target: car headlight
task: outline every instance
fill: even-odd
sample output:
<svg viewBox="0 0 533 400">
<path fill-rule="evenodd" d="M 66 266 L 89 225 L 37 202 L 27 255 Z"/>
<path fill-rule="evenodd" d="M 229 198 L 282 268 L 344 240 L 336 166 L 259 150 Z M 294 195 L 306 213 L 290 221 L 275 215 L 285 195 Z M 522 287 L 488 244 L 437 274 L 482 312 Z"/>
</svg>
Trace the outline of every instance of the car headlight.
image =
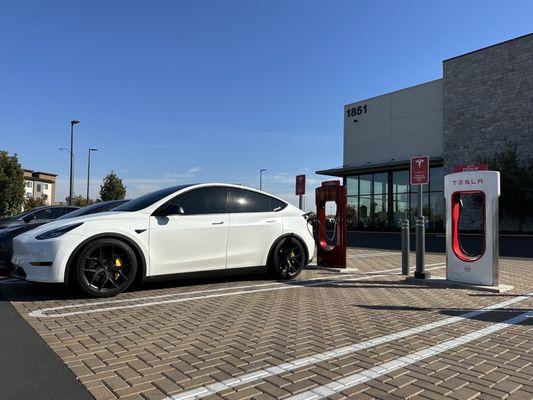
<svg viewBox="0 0 533 400">
<path fill-rule="evenodd" d="M 84 223 L 82 222 L 74 224 L 73 224 L 54 229 L 51 230 L 38 235 L 35 237 L 37 240 L 41 240 L 55 238 L 61 236 L 66 233 L 82 225 Z"/>
</svg>

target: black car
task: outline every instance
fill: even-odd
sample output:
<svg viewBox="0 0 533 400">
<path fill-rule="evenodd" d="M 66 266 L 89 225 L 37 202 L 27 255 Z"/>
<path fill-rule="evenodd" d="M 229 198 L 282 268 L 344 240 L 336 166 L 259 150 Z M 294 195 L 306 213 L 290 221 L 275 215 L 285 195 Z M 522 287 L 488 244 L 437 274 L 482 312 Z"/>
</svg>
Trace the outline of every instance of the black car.
<svg viewBox="0 0 533 400">
<path fill-rule="evenodd" d="M 29 224 L 42 224 L 56 219 L 80 208 L 79 207 L 71 206 L 43 206 L 20 213 L 8 218 L 0 219 L 0 232 L 9 227 L 22 226 Z"/>
<path fill-rule="evenodd" d="M 5 269 L 9 268 L 12 250 L 12 239 L 16 236 L 51 221 L 51 219 L 45 220 L 32 219 L 33 222 L 20 225 L 12 225 L 0 230 L 0 269 L 4 268 Z M 111 201 L 99 202 L 83 208 L 66 206 L 62 208 L 68 208 L 72 211 L 55 219 L 64 219 L 108 211 L 128 201 L 129 200 L 113 200 Z"/>
</svg>

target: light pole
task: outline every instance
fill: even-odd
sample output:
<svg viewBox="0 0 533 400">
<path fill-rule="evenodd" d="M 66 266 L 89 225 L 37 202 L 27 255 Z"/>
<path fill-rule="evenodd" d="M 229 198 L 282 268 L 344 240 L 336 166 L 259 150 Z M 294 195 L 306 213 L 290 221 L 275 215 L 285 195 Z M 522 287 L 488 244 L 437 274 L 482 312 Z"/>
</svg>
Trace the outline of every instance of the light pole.
<svg viewBox="0 0 533 400">
<path fill-rule="evenodd" d="M 88 206 L 89 204 L 89 195 L 90 179 L 90 175 L 91 157 L 91 152 L 96 151 L 98 151 L 98 149 L 94 148 L 88 148 L 88 159 L 87 186 L 87 192 L 86 201 Z"/>
<path fill-rule="evenodd" d="M 262 173 L 267 170 L 265 169 L 260 169 L 260 184 L 259 189 L 262 190 Z"/>
<path fill-rule="evenodd" d="M 72 120 L 70 123 L 71 127 L 70 132 L 70 175 L 69 196 L 69 205 L 73 204 L 72 203 L 73 195 L 73 182 L 74 184 L 73 177 L 73 157 L 73 131 L 74 125 L 78 124 L 80 121 L 76 120 Z"/>
</svg>

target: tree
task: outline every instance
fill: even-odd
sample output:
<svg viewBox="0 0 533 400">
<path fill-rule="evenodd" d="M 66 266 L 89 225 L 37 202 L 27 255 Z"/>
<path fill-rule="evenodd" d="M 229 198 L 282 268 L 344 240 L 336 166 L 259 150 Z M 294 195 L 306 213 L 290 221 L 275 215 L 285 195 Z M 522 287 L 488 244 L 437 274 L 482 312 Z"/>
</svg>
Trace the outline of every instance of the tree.
<svg viewBox="0 0 533 400">
<path fill-rule="evenodd" d="M 9 156 L 7 151 L 0 151 L 0 216 L 4 216 L 13 214 L 19 211 L 23 203 L 25 190 L 24 176 L 23 171 L 18 161 L 17 155 Z"/>
<path fill-rule="evenodd" d="M 533 159 L 529 158 L 521 157 L 518 150 L 519 148 L 515 142 L 508 141 L 502 146 L 500 150 L 491 155 L 487 155 L 479 159 L 479 161 L 488 163 L 490 170 L 500 171 L 501 187 L 501 193 L 499 201 L 500 215 L 503 220 L 506 217 L 518 224 L 519 231 L 522 232 L 524 221 L 533 216 L 533 209 L 530 204 L 533 204 Z"/>
<path fill-rule="evenodd" d="M 104 178 L 103 183 L 100 188 L 100 197 L 102 201 L 117 200 L 121 200 L 125 198 L 126 194 L 126 188 L 123 184 L 121 179 L 112 171 Z"/>
<path fill-rule="evenodd" d="M 88 202 L 87 198 L 80 195 L 75 195 L 72 200 L 72 206 L 84 207 L 91 204 L 95 203 L 95 200 L 91 199 L 90 198 Z M 66 204 L 69 204 L 69 197 L 68 195 L 65 199 Z"/>
<path fill-rule="evenodd" d="M 32 197 L 27 197 L 24 201 L 24 209 L 25 211 L 40 207 L 48 205 L 46 201 L 48 196 L 44 195 L 41 197 L 36 197 L 38 198 Z"/>
</svg>

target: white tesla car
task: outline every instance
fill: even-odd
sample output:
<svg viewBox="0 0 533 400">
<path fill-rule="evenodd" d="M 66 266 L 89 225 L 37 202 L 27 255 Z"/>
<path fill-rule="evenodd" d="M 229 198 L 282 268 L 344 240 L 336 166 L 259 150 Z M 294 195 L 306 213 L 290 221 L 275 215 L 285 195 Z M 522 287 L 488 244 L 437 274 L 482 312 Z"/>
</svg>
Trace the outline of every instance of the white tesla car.
<svg viewBox="0 0 533 400">
<path fill-rule="evenodd" d="M 156 191 L 130 201 L 108 212 L 52 222 L 20 235 L 14 239 L 12 262 L 15 267 L 14 275 L 36 282 L 63 282 L 77 285 L 90 295 L 98 297 L 114 296 L 128 288 L 134 281 L 158 276 L 205 271 L 220 271 L 262 266 L 266 268 L 278 279 L 290 279 L 296 277 L 313 256 L 314 242 L 311 227 L 302 211 L 278 198 L 257 190 L 229 184 L 196 184 L 177 186 Z"/>
</svg>

